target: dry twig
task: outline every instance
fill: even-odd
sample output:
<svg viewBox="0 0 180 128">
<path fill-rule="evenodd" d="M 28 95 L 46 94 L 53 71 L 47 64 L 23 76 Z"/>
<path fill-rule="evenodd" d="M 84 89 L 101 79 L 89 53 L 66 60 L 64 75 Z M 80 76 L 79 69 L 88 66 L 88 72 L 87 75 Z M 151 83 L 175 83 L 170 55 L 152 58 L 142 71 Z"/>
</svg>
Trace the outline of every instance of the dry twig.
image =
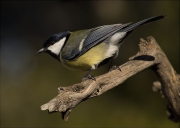
<svg viewBox="0 0 180 128">
<path fill-rule="evenodd" d="M 157 75 L 161 84 L 160 84 L 162 91 L 162 93 L 168 101 L 173 115 L 175 120 L 173 121 L 180 121 L 180 79 L 177 73 L 175 72 L 168 59 L 157 43 L 153 37 L 149 37 L 148 36 L 147 41 L 141 38 L 139 46 L 140 50 L 135 56 L 131 57 L 129 61 L 118 67 L 122 70 L 114 70 L 100 76 L 96 77 L 95 76 L 96 81 L 92 80 L 87 80 L 83 82 L 79 83 L 66 87 L 60 87 L 58 88 L 59 92 L 59 94 L 54 98 L 47 103 L 41 106 L 41 110 L 47 110 L 50 112 L 54 112 L 58 111 L 62 113 L 62 118 L 67 121 L 70 113 L 77 105 L 83 101 L 93 97 L 98 96 L 122 83 L 129 78 L 142 71 L 145 69 L 149 68 L 153 70 Z"/>
</svg>

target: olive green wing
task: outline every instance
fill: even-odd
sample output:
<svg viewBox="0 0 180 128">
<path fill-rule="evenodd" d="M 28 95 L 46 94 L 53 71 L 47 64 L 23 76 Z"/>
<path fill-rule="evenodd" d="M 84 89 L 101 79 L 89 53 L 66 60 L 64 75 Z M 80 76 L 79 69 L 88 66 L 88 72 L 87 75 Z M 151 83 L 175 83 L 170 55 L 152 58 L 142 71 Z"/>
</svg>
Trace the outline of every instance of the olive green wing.
<svg viewBox="0 0 180 128">
<path fill-rule="evenodd" d="M 126 24 L 120 24 L 106 25 L 98 27 L 91 29 L 84 31 L 86 30 L 77 31 L 79 32 L 75 34 L 77 35 L 72 35 L 72 38 L 70 35 L 70 40 L 69 38 L 68 42 L 71 42 L 65 46 L 65 50 L 63 47 L 62 57 L 67 60 L 71 60 L 75 59 L 84 54 L 89 50 L 100 43 L 113 35 L 117 32 L 121 30 L 123 28 L 127 26 L 129 26 L 130 23 Z M 83 32 L 85 33 L 82 33 Z M 76 41 L 73 41 L 74 40 Z"/>
</svg>

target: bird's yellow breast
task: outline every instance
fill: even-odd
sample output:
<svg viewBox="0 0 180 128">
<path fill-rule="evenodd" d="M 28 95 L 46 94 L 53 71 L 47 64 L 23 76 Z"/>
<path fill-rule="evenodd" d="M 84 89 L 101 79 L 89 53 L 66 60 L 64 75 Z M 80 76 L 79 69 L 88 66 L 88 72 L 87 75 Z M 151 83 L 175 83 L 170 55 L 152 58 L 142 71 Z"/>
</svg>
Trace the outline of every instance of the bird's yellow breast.
<svg viewBox="0 0 180 128">
<path fill-rule="evenodd" d="M 85 71 L 91 69 L 92 66 L 96 64 L 98 64 L 103 60 L 104 60 L 106 56 L 105 55 L 106 51 L 107 53 L 108 48 L 107 44 L 103 43 L 100 43 L 100 44 L 92 48 L 84 54 L 83 55 L 79 57 L 74 60 L 64 60 L 62 57 L 62 52 L 60 55 L 60 60 L 64 66 L 70 69 L 74 70 Z"/>
</svg>

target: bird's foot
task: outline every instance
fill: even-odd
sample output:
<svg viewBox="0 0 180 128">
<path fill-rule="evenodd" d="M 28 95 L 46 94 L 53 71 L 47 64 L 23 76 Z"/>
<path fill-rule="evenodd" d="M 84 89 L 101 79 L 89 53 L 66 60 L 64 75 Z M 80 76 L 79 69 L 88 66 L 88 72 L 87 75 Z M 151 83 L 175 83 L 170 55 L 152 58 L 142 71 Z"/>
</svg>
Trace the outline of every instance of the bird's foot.
<svg viewBox="0 0 180 128">
<path fill-rule="evenodd" d="M 82 80 L 83 81 L 91 79 L 95 81 L 96 81 L 95 77 L 93 77 L 93 76 L 89 74 L 89 75 L 83 77 Z"/>
<path fill-rule="evenodd" d="M 120 67 L 118 66 L 112 66 L 109 70 L 109 72 L 113 70 L 117 70 L 121 71 Z"/>
</svg>

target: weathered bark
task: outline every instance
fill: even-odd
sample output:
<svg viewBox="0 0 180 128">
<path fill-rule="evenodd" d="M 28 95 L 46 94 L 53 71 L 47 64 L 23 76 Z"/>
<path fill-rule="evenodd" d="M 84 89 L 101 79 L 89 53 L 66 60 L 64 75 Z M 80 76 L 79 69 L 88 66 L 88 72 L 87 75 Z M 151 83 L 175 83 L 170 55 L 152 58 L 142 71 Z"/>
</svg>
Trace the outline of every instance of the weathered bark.
<svg viewBox="0 0 180 128">
<path fill-rule="evenodd" d="M 129 61 L 118 67 L 122 70 L 113 70 L 107 73 L 100 76 L 95 77 L 95 81 L 90 79 L 83 82 L 79 83 L 66 87 L 60 87 L 58 88 L 59 92 L 59 94 L 54 98 L 47 103 L 41 106 L 41 110 L 47 110 L 50 112 L 54 112 L 58 111 L 62 113 L 62 116 L 64 120 L 68 120 L 69 115 L 72 110 L 80 103 L 83 101 L 93 97 L 98 96 L 122 83 L 129 78 L 144 70 L 145 69 L 149 68 L 153 70 L 157 75 L 161 84 L 160 85 L 160 89 L 162 89 L 162 93 L 168 101 L 170 106 L 171 114 L 173 114 L 174 119 L 172 120 L 176 121 L 180 121 L 180 78 L 176 72 L 175 72 L 168 59 L 157 43 L 153 37 L 149 37 L 148 36 L 147 41 L 143 39 L 140 39 L 140 43 L 139 46 L 140 50 L 135 56 L 131 57 Z"/>
</svg>

